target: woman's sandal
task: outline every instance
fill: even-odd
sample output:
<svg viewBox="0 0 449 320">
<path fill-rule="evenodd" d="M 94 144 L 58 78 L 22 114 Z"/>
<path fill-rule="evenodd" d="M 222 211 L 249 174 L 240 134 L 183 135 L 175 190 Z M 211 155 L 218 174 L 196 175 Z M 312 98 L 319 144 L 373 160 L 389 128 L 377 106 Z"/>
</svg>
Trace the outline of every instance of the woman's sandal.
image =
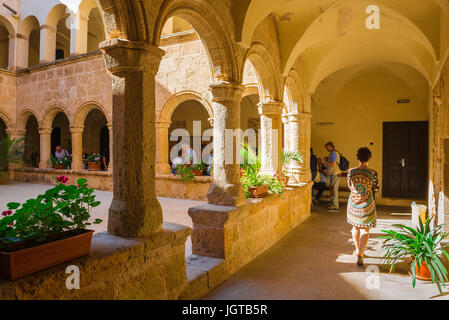
<svg viewBox="0 0 449 320">
<path fill-rule="evenodd" d="M 363 260 L 363 255 L 360 256 L 359 254 L 357 257 L 357 264 L 358 266 L 362 266 L 364 265 Z"/>
</svg>

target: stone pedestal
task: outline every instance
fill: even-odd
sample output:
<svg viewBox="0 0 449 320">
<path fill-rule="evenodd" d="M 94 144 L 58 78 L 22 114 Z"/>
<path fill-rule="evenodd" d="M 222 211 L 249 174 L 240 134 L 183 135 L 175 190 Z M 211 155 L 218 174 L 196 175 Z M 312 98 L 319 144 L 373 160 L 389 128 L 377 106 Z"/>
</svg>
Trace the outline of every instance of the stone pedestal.
<svg viewBox="0 0 449 320">
<path fill-rule="evenodd" d="M 225 82 L 211 85 L 211 97 L 213 102 L 214 118 L 214 180 L 208 194 L 208 203 L 213 204 L 227 206 L 235 206 L 244 203 L 244 197 L 243 188 L 240 182 L 240 174 L 239 153 L 235 152 L 239 149 L 241 144 L 239 131 L 235 131 L 240 128 L 240 115 L 242 95 L 244 87 L 240 84 Z"/>
<path fill-rule="evenodd" d="M 155 177 L 155 150 L 156 146 L 155 131 L 155 77 L 164 51 L 154 46 L 144 42 L 136 42 L 118 39 L 113 39 L 101 42 L 100 47 L 104 52 L 106 65 L 112 76 L 113 84 L 113 149 L 114 169 L 113 174 L 114 196 L 109 213 L 108 232 L 115 235 L 126 237 L 146 237 L 161 230 L 162 222 L 162 209 L 156 196 Z"/>
</svg>

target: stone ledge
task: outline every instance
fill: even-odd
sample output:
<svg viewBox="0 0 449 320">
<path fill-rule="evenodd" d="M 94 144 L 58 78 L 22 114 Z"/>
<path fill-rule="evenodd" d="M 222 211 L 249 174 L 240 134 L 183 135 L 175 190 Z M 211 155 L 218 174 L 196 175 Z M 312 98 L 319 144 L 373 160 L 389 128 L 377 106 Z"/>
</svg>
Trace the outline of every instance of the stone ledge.
<svg viewBox="0 0 449 320">
<path fill-rule="evenodd" d="M 229 275 L 226 270 L 226 265 L 224 260 L 205 257 L 195 255 L 191 255 L 186 262 L 187 276 L 189 283 L 184 293 L 182 294 L 181 299 L 199 299 L 221 283 L 230 276 Z"/>
<path fill-rule="evenodd" d="M 193 181 L 185 182 L 186 183 L 211 183 L 213 180 L 213 178 L 209 176 L 195 176 Z M 172 180 L 177 181 L 184 182 L 180 176 L 169 175 L 165 175 L 157 174 L 156 177 L 157 179 L 166 180 Z"/>
<path fill-rule="evenodd" d="M 185 263 L 185 241 L 191 233 L 191 228 L 174 224 L 164 223 L 162 231 L 148 238 L 142 239 L 126 239 L 110 235 L 106 233 L 95 234 L 93 239 L 91 252 L 89 256 L 77 259 L 34 274 L 15 281 L 0 280 L 0 299 L 162 299 L 178 299 L 185 290 L 187 283 Z M 66 288 L 66 280 L 68 276 L 65 272 L 68 265 L 77 265 L 80 270 L 80 290 L 71 291 Z"/>
</svg>

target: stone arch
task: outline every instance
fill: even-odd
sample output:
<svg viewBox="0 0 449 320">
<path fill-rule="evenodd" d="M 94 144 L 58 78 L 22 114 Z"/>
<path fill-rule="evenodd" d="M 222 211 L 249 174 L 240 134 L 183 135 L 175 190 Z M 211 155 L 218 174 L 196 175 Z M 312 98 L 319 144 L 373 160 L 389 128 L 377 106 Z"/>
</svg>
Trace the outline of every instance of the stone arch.
<svg viewBox="0 0 449 320">
<path fill-rule="evenodd" d="M 36 28 L 37 25 L 38 29 L 40 27 L 39 22 L 36 16 L 32 15 L 31 15 L 27 17 L 21 22 L 21 23 L 19 27 L 18 33 L 27 38 L 29 38 L 31 31 Z"/>
<path fill-rule="evenodd" d="M 13 129 L 14 125 L 13 126 L 13 122 L 11 118 L 8 114 L 8 113 L 0 109 L 0 117 L 4 122 L 8 130 L 9 129 Z"/>
<path fill-rule="evenodd" d="M 2 15 L 0 15 L 0 22 L 7 30 L 10 36 L 14 36 L 16 32 L 12 24 L 9 19 Z"/>
<path fill-rule="evenodd" d="M 156 22 L 154 37 L 154 43 L 158 47 L 163 28 L 168 19 L 174 16 L 180 17 L 188 22 L 195 30 L 203 42 L 209 57 L 213 72 L 213 76 L 214 80 L 220 80 L 231 81 L 240 80 L 240 76 L 238 70 L 237 56 L 238 52 L 233 45 L 228 31 L 227 33 L 228 28 L 216 12 L 216 10 L 205 1 L 195 1 L 173 0 L 169 1 L 165 1 L 160 10 L 158 18 Z"/>
<path fill-rule="evenodd" d="M 107 121 L 108 125 L 109 123 L 110 125 L 111 121 L 109 114 L 104 107 L 100 104 L 96 102 L 86 102 L 78 109 L 76 114 L 75 115 L 73 123 L 74 126 L 80 126 L 80 127 L 84 126 L 85 121 L 87 116 L 91 111 L 96 109 L 100 111 L 105 117 Z"/>
<path fill-rule="evenodd" d="M 184 91 L 176 94 L 171 97 L 165 104 L 158 118 L 158 121 L 171 121 L 172 114 L 178 106 L 184 102 L 191 100 L 197 101 L 202 104 L 208 113 L 210 118 L 213 118 L 213 110 L 211 106 L 208 101 L 203 98 L 200 94 L 192 91 Z"/>
<path fill-rule="evenodd" d="M 287 113 L 294 114 L 298 114 L 304 112 L 304 89 L 299 73 L 295 69 L 291 69 L 285 81 L 284 90 L 284 102 L 286 105 Z"/>
<path fill-rule="evenodd" d="M 60 19 L 64 17 L 64 15 L 68 14 L 68 8 L 64 4 L 60 3 L 54 6 L 49 12 L 47 16 L 45 21 L 45 25 L 55 28 L 56 28 Z"/>
<path fill-rule="evenodd" d="M 38 122 L 39 126 L 42 124 L 39 121 L 39 119 L 36 114 L 33 110 L 28 108 L 28 109 L 23 110 L 18 118 L 16 128 L 17 126 L 17 130 L 21 131 L 25 131 L 28 120 L 33 116 L 35 117 Z"/>
<path fill-rule="evenodd" d="M 53 121 L 56 116 L 58 113 L 62 113 L 66 116 L 68 120 L 70 125 L 72 124 L 71 118 L 70 118 L 66 108 L 59 105 L 54 105 L 47 110 L 44 116 L 41 121 L 37 121 L 41 124 L 42 128 L 52 128 Z"/>
<path fill-rule="evenodd" d="M 280 73 L 277 69 L 275 63 L 263 44 L 255 41 L 247 52 L 244 60 L 245 62 L 241 71 L 242 76 L 245 71 L 246 61 L 249 60 L 255 68 L 259 81 L 259 94 L 261 101 L 278 101 L 282 100 L 282 82 L 280 78 Z"/>
</svg>

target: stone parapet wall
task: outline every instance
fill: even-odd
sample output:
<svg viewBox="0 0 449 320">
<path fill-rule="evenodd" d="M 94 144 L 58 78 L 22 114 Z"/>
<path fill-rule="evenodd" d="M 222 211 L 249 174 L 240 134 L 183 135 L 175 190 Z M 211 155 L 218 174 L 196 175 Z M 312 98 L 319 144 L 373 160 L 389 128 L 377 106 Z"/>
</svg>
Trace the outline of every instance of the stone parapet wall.
<svg viewBox="0 0 449 320">
<path fill-rule="evenodd" d="M 126 239 L 103 233 L 94 235 L 91 252 L 89 256 L 71 261 L 15 281 L 8 281 L 0 280 L 0 299 L 18 299 L 22 300 L 35 299 L 39 300 L 46 299 L 64 300 L 73 299 L 81 300 L 93 299 L 179 299 L 184 293 L 188 284 L 186 273 L 185 244 L 187 238 L 191 232 L 190 228 L 174 224 L 163 224 L 163 231 L 144 239 Z M 66 269 L 70 264 L 79 267 L 80 273 L 80 290 L 69 290 L 66 286 L 66 281 L 70 274 L 66 274 Z"/>
<path fill-rule="evenodd" d="M 244 205 L 238 208 L 212 205 L 207 205 L 191 208 L 189 212 L 193 222 L 192 247 L 193 253 L 198 255 L 225 259 L 228 273 L 233 273 L 259 255 L 286 234 L 310 216 L 311 192 L 312 183 L 300 187 L 289 189 L 282 195 L 272 195 L 262 199 L 250 200 Z"/>
<path fill-rule="evenodd" d="M 203 201 L 207 201 L 207 194 L 209 190 L 212 179 L 211 177 L 195 177 L 193 181 L 188 182 L 182 181 L 180 177 L 176 177 L 171 175 L 156 175 L 156 192 L 158 196 L 169 198 L 184 199 Z"/>
<path fill-rule="evenodd" d="M 76 184 L 76 181 L 81 178 L 85 178 L 88 182 L 89 186 L 97 190 L 106 191 L 112 191 L 113 184 L 112 173 L 101 171 L 90 171 L 82 170 L 84 171 L 62 170 L 48 169 L 28 168 L 23 169 L 17 169 L 10 172 L 10 179 L 13 181 L 31 183 L 49 185 L 55 185 L 55 177 L 62 175 L 69 177 L 69 184 Z"/>
<path fill-rule="evenodd" d="M 75 184 L 78 179 L 83 178 L 87 179 L 90 186 L 97 190 L 113 192 L 113 180 L 112 173 L 108 172 L 100 171 L 99 172 L 82 170 L 83 171 L 63 170 L 48 169 L 28 168 L 22 169 L 17 169 L 10 172 L 10 179 L 13 181 L 39 184 L 50 185 L 55 185 L 55 177 L 62 175 L 69 177 L 71 183 Z M 158 196 L 169 198 L 194 200 L 203 201 L 207 201 L 207 195 L 212 179 L 211 177 L 195 177 L 193 181 L 188 182 L 182 181 L 180 177 L 176 177 L 169 175 L 158 175 L 156 178 L 156 191 Z"/>
</svg>

